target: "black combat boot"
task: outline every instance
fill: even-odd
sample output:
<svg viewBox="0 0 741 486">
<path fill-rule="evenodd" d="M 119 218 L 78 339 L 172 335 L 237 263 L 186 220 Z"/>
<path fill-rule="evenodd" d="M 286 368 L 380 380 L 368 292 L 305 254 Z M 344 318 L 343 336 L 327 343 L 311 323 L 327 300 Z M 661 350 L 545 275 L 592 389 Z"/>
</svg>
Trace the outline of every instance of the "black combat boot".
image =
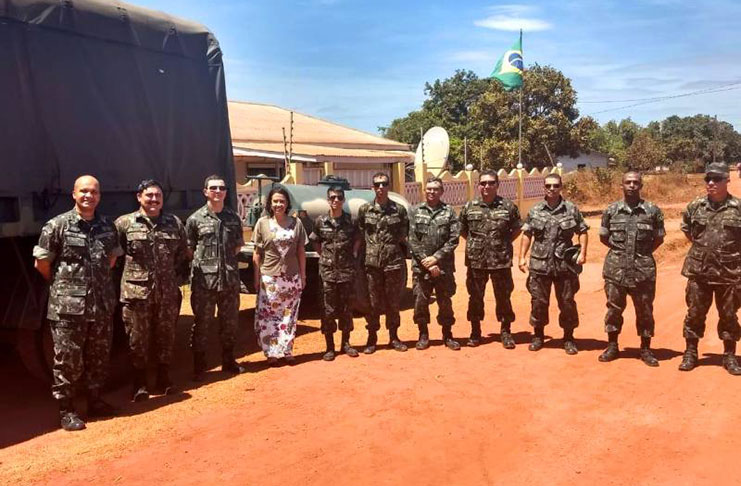
<svg viewBox="0 0 741 486">
<path fill-rule="evenodd" d="M 147 376 L 146 369 L 140 369 L 134 368 L 133 373 L 132 400 L 132 402 L 139 402 L 147 400 L 149 397 L 149 392 L 147 388 Z"/>
<path fill-rule="evenodd" d="M 377 343 L 377 331 L 373 330 L 368 330 L 368 337 L 366 345 L 364 351 L 365 354 L 372 354 L 375 352 Z"/>
<path fill-rule="evenodd" d="M 650 348 L 651 341 L 651 337 L 641 337 L 640 359 L 648 366 L 653 367 L 658 367 L 659 363 L 658 359 L 654 356 Z"/>
<path fill-rule="evenodd" d="M 470 337 L 467 342 L 466 345 L 470 347 L 476 347 L 480 344 L 481 340 L 481 326 L 480 321 L 471 321 L 471 333 Z"/>
<path fill-rule="evenodd" d="M 418 324 L 419 332 L 419 338 L 414 347 L 418 350 L 425 350 L 429 348 L 429 333 L 427 324 Z"/>
<path fill-rule="evenodd" d="M 389 332 L 390 336 L 390 341 L 389 346 L 396 351 L 400 352 L 404 352 L 408 349 L 406 345 L 398 338 L 397 329 L 390 329 Z"/>
<path fill-rule="evenodd" d="M 245 372 L 245 368 L 242 366 L 235 360 L 234 355 L 233 348 L 224 348 L 222 351 L 222 371 L 235 375 L 237 375 Z"/>
<path fill-rule="evenodd" d="M 60 398 L 58 400 L 60 416 L 60 427 L 66 431 L 78 431 L 86 428 L 85 424 L 78 415 L 72 404 L 72 399 L 68 398 Z"/>
<path fill-rule="evenodd" d="M 347 355 L 347 356 L 355 358 L 359 356 L 358 351 L 350 345 L 350 331 L 344 330 L 342 331 L 341 346 L 341 351 Z"/>
<path fill-rule="evenodd" d="M 724 344 L 723 367 L 727 370 L 729 374 L 734 375 L 741 375 L 741 367 L 738 362 L 735 354 L 736 350 L 736 342 L 732 340 L 724 340 Z"/>
<path fill-rule="evenodd" d="M 570 355 L 574 355 L 578 353 L 578 349 L 574 340 L 573 333 L 573 328 L 568 330 L 564 330 L 563 345 L 566 354 Z"/>
<path fill-rule="evenodd" d="M 444 325 L 442 328 L 442 332 L 444 344 L 450 349 L 455 351 L 460 350 L 460 344 L 453 338 L 452 329 L 451 325 Z"/>
<path fill-rule="evenodd" d="M 195 352 L 193 356 L 193 380 L 198 382 L 203 381 L 206 370 L 207 370 L 206 355 L 204 352 Z"/>
<path fill-rule="evenodd" d="M 511 333 L 511 323 L 504 321 L 501 324 L 500 338 L 502 344 L 505 349 L 515 349 L 516 345 L 513 337 Z"/>
<path fill-rule="evenodd" d="M 169 365 L 161 363 L 157 368 L 157 374 L 156 378 L 155 391 L 160 394 L 167 395 L 173 394 L 176 390 L 170 378 L 169 371 Z"/>
<path fill-rule="evenodd" d="M 608 335 L 608 346 L 601 354 L 597 359 L 601 362 L 609 362 L 614 360 L 618 358 L 620 353 L 619 351 L 618 338 L 618 332 L 609 332 Z"/>
<path fill-rule="evenodd" d="M 684 353 L 682 361 L 680 364 L 678 369 L 681 371 L 691 371 L 697 366 L 698 362 L 698 339 L 694 338 L 686 338 L 686 349 Z"/>
<path fill-rule="evenodd" d="M 325 361 L 333 361 L 335 358 L 335 346 L 332 332 L 325 333 L 326 351 L 321 358 Z"/>
<path fill-rule="evenodd" d="M 115 416 L 117 412 L 116 408 L 102 399 L 100 395 L 100 390 L 96 388 L 88 390 L 88 417 L 99 418 L 105 418 Z"/>
<path fill-rule="evenodd" d="M 543 348 L 544 342 L 544 326 L 536 326 L 534 328 L 532 340 L 528 348 L 531 351 L 538 351 Z"/>
</svg>

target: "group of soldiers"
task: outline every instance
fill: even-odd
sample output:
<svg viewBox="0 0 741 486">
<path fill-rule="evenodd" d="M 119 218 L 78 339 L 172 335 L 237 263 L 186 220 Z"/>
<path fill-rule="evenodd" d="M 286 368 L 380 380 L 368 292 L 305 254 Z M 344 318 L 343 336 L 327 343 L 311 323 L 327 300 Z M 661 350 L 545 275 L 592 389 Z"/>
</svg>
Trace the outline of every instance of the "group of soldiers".
<svg viewBox="0 0 741 486">
<path fill-rule="evenodd" d="M 130 348 L 133 368 L 132 401 L 146 400 L 151 392 L 147 379 L 150 355 L 156 359 L 156 383 L 153 392 L 167 394 L 175 391 L 170 375 L 176 324 L 181 304 L 180 286 L 189 279 L 194 320 L 191 336 L 195 380 L 200 380 L 207 369 L 206 358 L 207 335 L 217 308 L 222 351 L 222 370 L 236 375 L 245 370 L 233 358 L 239 307 L 240 283 L 236 256 L 243 245 L 242 223 L 237 213 L 224 205 L 228 187 L 223 176 L 213 175 L 205 178 L 203 191 L 207 202 L 183 223 L 177 216 L 163 211 L 163 187 L 155 180 L 144 180 L 137 189 L 138 210 L 113 221 L 95 211 L 101 199 L 100 184 L 95 177 L 87 175 L 76 179 L 73 190 L 74 208 L 52 219 L 44 225 L 38 244 L 34 248 L 35 267 L 50 284 L 47 318 L 50 322 L 54 346 L 52 394 L 58 403 L 62 428 L 71 431 L 85 429 L 85 424 L 74 407 L 77 389 L 84 383 L 87 388 L 87 417 L 113 416 L 117 410 L 101 398 L 101 388 L 105 382 L 112 338 L 112 322 L 118 294 Z M 115 266 L 118 257 L 124 257 L 118 293 Z"/>
<path fill-rule="evenodd" d="M 565 353 L 572 355 L 579 353 L 573 331 L 580 325 L 575 296 L 579 289 L 579 275 L 587 258 L 589 228 L 577 206 L 562 197 L 562 176 L 554 173 L 544 177 L 544 200 L 532 206 L 524 222 L 515 203 L 498 195 L 499 180 L 496 171 L 485 170 L 479 174 L 480 197 L 465 204 L 458 215 L 451 206 L 442 201 L 445 186 L 440 178 L 431 178 L 425 184 L 425 201 L 408 211 L 389 198 L 389 176 L 381 172 L 373 175 L 374 200 L 360 207 L 356 225 L 342 209 L 345 193 L 339 186 L 327 189 L 330 213 L 317 218 L 311 238 L 320 253 L 320 274 L 324 282 L 322 330 L 328 347 L 322 358 L 330 362 L 337 355 L 332 336 L 339 321 L 342 332 L 342 351 L 355 358 L 359 353 L 348 344 L 353 321 L 350 306 L 357 272 L 353 272 L 353 261 L 360 260 L 366 274 L 370 304 L 367 319 L 368 338 L 364 352 L 371 355 L 377 348 L 380 314 L 385 314 L 390 348 L 402 352 L 408 348 L 398 337 L 400 300 L 405 286 L 405 256 L 408 250 L 412 259 L 414 306 L 413 320 L 420 332 L 415 348 L 422 351 L 430 346 L 430 304 L 433 292 L 438 306 L 437 320 L 441 327 L 444 345 L 453 351 L 461 348 L 451 333 L 455 320 L 451 299 L 456 290 L 454 252 L 462 235 L 465 240 L 466 287 L 469 295 L 467 317 L 472 329 L 466 345 L 474 347 L 481 343 L 485 287 L 491 279 L 501 342 L 505 349 L 515 349 L 511 326 L 516 319 L 511 300 L 514 284 L 512 276 L 513 242 L 522 233 L 517 268 L 528 274 L 526 287 L 531 296 L 530 323 L 532 327 L 531 352 L 543 348 L 552 286 L 555 290 Z M 741 375 L 735 353 L 741 330 L 736 314 L 741 302 L 741 201 L 728 193 L 729 169 L 724 163 L 713 163 L 708 166 L 705 177 L 707 195 L 690 202 L 682 217 L 681 229 L 691 244 L 682 272 L 688 279 L 686 294 L 687 314 L 683 325 L 686 348 L 679 370 L 690 371 L 698 365 L 698 340 L 704 335 L 706 315 L 714 295 L 719 315 L 718 334 L 724 344 L 723 366 L 731 375 Z M 609 343 L 598 359 L 605 363 L 620 357 L 618 342 L 628 295 L 635 306 L 637 332 L 641 339 L 640 359 L 651 368 L 660 365 L 650 348 L 654 330 L 653 305 L 656 292 L 656 264 L 652 253 L 665 241 L 663 212 L 654 204 L 641 198 L 642 175 L 630 170 L 622 176 L 623 199 L 609 205 L 603 214 L 599 233 L 600 241 L 609 248 L 603 267 L 607 305 L 605 325 Z"/>
<path fill-rule="evenodd" d="M 225 204 L 227 189 L 224 177 L 212 174 L 203 181 L 206 204 L 182 223 L 176 216 L 163 211 L 163 188 L 156 180 L 143 180 L 136 193 L 140 208 L 113 221 L 96 212 L 101 196 L 98 179 L 88 175 L 77 178 L 73 190 L 74 208 L 46 222 L 33 253 L 36 268 L 50 284 L 48 311 L 54 344 L 53 395 L 58 402 L 62 429 L 79 430 L 86 428 L 75 407 L 75 394 L 82 383 L 86 384 L 88 418 L 115 415 L 115 409 L 101 398 L 111 345 L 113 313 L 120 300 L 134 368 L 131 399 L 139 402 L 153 393 L 169 394 L 175 391 L 170 375 L 176 324 L 181 302 L 180 285 L 190 281 L 194 322 L 191 333 L 194 379 L 201 380 L 207 368 L 206 347 L 209 326 L 218 319 L 222 353 L 222 371 L 237 375 L 245 370 L 234 358 L 240 287 L 237 256 L 244 243 L 240 216 Z M 510 299 L 515 286 L 512 278 L 513 242 L 522 233 L 517 267 L 528 274 L 526 287 L 531 295 L 532 352 L 544 346 L 551 287 L 555 288 L 565 353 L 574 355 L 579 351 L 573 333 L 579 322 L 575 296 L 579 289 L 579 274 L 587 257 L 589 228 L 577 206 L 562 197 L 562 178 L 556 173 L 544 177 L 545 199 L 531 208 L 524 222 L 515 203 L 498 195 L 498 173 L 485 169 L 478 180 L 480 196 L 457 212 L 442 200 L 444 185 L 439 178 L 430 178 L 425 184 L 425 201 L 408 211 L 389 197 L 389 176 L 383 172 L 373 175 L 374 200 L 361 206 L 356 222 L 343 210 L 344 190 L 334 185 L 327 190 L 329 212 L 316 220 L 309 238 L 319 253 L 323 311 L 321 329 L 328 345 L 322 359 L 330 361 L 336 357 L 334 334 L 339 327 L 342 334 L 340 351 L 354 358 L 360 354 L 350 345 L 355 280 L 365 274 L 370 302 L 366 316 L 368 337 L 363 353 L 375 353 L 382 313 L 389 333 L 389 346 L 400 353 L 408 348 L 398 337 L 400 302 L 406 282 L 406 255 L 411 252 L 414 301 L 413 319 L 420 332 L 415 348 L 422 351 L 430 346 L 430 301 L 435 294 L 444 345 L 453 350 L 461 349 L 452 332 L 455 319 L 451 300 L 456 290 L 454 252 L 461 236 L 465 239 L 466 282 L 471 333 L 465 345 L 475 347 L 481 343 L 486 282 L 492 283 L 503 348 L 515 349 L 511 326 L 516 317 Z M 698 365 L 698 340 L 704 336 L 706 316 L 714 296 L 719 315 L 718 334 L 724 344 L 723 366 L 732 375 L 741 375 L 735 352 L 741 333 L 736 313 L 741 303 L 741 201 L 728 193 L 729 170 L 725 164 L 711 163 L 705 174 L 707 195 L 690 202 L 682 216 L 681 229 L 691 244 L 682 272 L 687 279 L 686 300 L 688 309 L 684 324 L 686 348 L 679 370 L 690 371 Z M 631 170 L 622 177 L 623 198 L 604 211 L 598 236 L 609 249 L 603 268 L 608 310 L 604 321 L 609 344 L 598 360 L 608 362 L 620 357 L 618 341 L 628 294 L 633 299 L 643 362 L 650 367 L 660 364 L 650 349 L 654 330 L 653 305 L 656 289 L 656 266 L 653 255 L 665 237 L 663 214 L 657 206 L 641 198 L 642 176 Z M 150 356 L 155 356 L 156 384 L 150 389 L 147 378 Z M 119 293 L 114 269 L 123 255 Z"/>
</svg>

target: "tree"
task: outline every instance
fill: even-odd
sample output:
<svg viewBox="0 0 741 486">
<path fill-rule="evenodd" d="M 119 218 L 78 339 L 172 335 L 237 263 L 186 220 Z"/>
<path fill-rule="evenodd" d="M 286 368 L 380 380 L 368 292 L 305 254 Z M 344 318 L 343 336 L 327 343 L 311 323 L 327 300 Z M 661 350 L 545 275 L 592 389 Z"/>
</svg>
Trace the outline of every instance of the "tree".
<svg viewBox="0 0 741 486">
<path fill-rule="evenodd" d="M 462 168 L 464 161 L 464 139 L 468 140 L 468 161 L 479 167 L 512 168 L 518 161 L 518 128 L 520 95 L 519 91 L 505 92 L 495 80 L 478 78 L 473 72 L 459 70 L 450 78 L 425 84 L 426 99 L 420 110 L 410 113 L 405 117 L 396 119 L 388 126 L 380 129 L 383 136 L 414 145 L 418 144 L 420 128 L 424 130 L 438 124 L 448 131 L 451 141 L 449 163 L 455 168 Z M 596 122 L 590 118 L 577 124 L 578 112 L 575 107 L 576 93 L 569 80 L 559 71 L 549 66 L 541 66 L 536 64 L 525 71 L 523 98 L 523 160 L 528 167 L 552 165 L 560 155 L 575 155 L 582 149 L 589 149 L 587 144 L 591 131 L 596 129 Z"/>
<path fill-rule="evenodd" d="M 522 147 L 523 159 L 527 167 L 542 167 L 554 164 L 558 156 L 567 155 L 575 156 L 583 148 L 582 141 L 588 139 L 589 122 L 585 122 L 580 126 L 575 125 L 579 114 L 576 108 L 576 93 L 569 80 L 559 71 L 551 67 L 536 64 L 525 71 L 522 96 L 523 123 L 522 127 L 523 139 Z M 481 166 L 492 167 L 502 166 L 513 167 L 517 162 L 517 147 L 519 124 L 520 95 L 518 91 L 506 92 L 497 84 L 492 84 L 487 92 L 483 94 L 471 109 L 471 117 L 474 121 L 473 131 L 483 137 L 487 155 Z"/>
<path fill-rule="evenodd" d="M 646 129 L 642 129 L 633 136 L 632 143 L 627 151 L 628 167 L 634 169 L 645 171 L 649 171 L 665 163 L 666 159 L 664 149 L 660 141 L 653 138 L 650 131 Z"/>
</svg>

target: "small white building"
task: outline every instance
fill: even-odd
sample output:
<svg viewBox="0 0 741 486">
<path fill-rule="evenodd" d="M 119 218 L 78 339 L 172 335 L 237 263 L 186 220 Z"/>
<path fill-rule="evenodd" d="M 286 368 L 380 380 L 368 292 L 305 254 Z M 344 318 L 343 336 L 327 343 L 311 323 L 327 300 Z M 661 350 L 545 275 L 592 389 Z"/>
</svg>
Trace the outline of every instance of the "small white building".
<svg viewBox="0 0 741 486">
<path fill-rule="evenodd" d="M 558 157 L 557 162 L 562 164 L 562 168 L 564 172 L 570 172 L 578 169 L 587 168 L 608 168 L 609 157 L 603 153 L 594 151 L 588 154 L 582 152 L 576 157 L 571 157 L 567 155 Z"/>
</svg>

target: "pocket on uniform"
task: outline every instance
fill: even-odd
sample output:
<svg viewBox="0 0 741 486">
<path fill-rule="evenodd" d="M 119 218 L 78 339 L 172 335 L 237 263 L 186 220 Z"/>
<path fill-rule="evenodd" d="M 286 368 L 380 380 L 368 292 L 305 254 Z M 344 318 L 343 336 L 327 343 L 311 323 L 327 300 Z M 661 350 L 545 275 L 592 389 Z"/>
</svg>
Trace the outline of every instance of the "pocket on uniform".
<svg viewBox="0 0 741 486">
<path fill-rule="evenodd" d="M 559 222 L 559 225 L 562 231 L 570 231 L 574 229 L 577 225 L 577 222 L 572 218 L 568 218 L 570 219 L 566 219 Z"/>
<path fill-rule="evenodd" d="M 135 282 L 145 282 L 149 280 L 149 271 L 145 269 L 141 268 L 126 268 L 124 271 L 123 277 L 126 281 Z"/>
<path fill-rule="evenodd" d="M 82 285 L 63 284 L 60 289 L 53 289 L 53 300 L 57 304 L 57 314 L 76 315 L 80 315 L 84 314 L 87 291 L 86 287 Z"/>
<path fill-rule="evenodd" d="M 637 237 L 636 235 L 637 240 L 647 240 L 653 238 L 653 228 L 650 224 L 644 223 L 637 223 Z"/>
</svg>

